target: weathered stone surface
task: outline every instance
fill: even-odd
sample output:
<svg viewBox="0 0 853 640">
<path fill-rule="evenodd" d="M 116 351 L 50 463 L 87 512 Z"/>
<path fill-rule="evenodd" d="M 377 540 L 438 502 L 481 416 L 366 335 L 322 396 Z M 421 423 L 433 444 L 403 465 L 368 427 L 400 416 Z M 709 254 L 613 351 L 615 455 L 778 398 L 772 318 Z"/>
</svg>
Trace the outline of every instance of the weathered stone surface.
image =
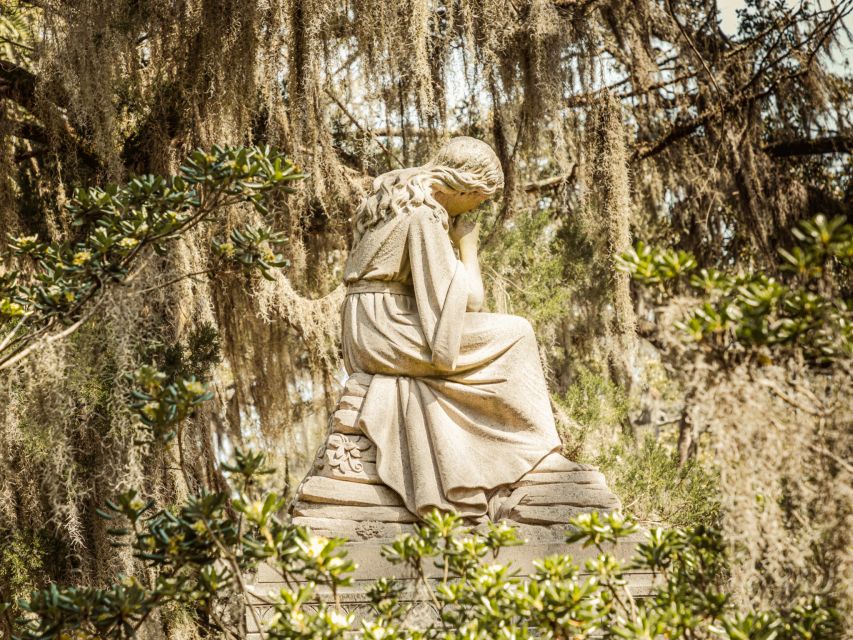
<svg viewBox="0 0 853 640">
<path fill-rule="evenodd" d="M 522 496 L 518 504 L 525 505 L 564 505 L 584 507 L 597 507 L 603 510 L 612 510 L 620 507 L 620 503 L 617 497 L 605 487 L 597 488 L 582 485 L 564 484 L 535 484 L 516 489 L 510 499 L 519 492 Z"/>
<path fill-rule="evenodd" d="M 597 471 L 585 471 L 551 472 L 552 473 L 533 471 L 511 486 L 516 487 L 538 484 L 550 484 L 563 483 L 571 485 L 591 485 L 605 487 L 606 483 L 604 475 Z"/>
<path fill-rule="evenodd" d="M 531 544 L 539 544 L 543 543 L 552 544 L 564 544 L 568 528 L 566 523 L 550 524 L 530 524 L 507 520 L 507 524 L 511 526 L 515 529 L 519 539 L 524 540 Z M 474 526 L 474 530 L 482 534 L 488 533 L 488 524 Z"/>
<path fill-rule="evenodd" d="M 587 507 L 583 507 L 564 505 L 534 506 L 523 504 L 519 504 L 510 511 L 509 519 L 523 523 L 536 524 L 557 524 L 561 523 L 567 526 L 569 519 L 581 514 L 594 510 Z"/>
<path fill-rule="evenodd" d="M 412 523 L 417 522 L 418 518 L 404 507 L 382 506 L 350 506 L 308 503 L 300 500 L 292 505 L 292 515 L 297 516 L 327 518 L 336 518 L 345 520 Z"/>
<path fill-rule="evenodd" d="M 337 433 L 330 433 L 327 439 L 326 446 L 326 452 L 341 450 L 351 452 L 351 456 L 356 456 L 360 461 L 372 462 L 376 462 L 376 449 L 372 442 L 365 436 L 361 435 L 352 435 Z"/>
<path fill-rule="evenodd" d="M 308 517 L 294 517 L 293 523 L 311 528 L 314 533 L 328 537 L 342 537 L 352 540 L 372 540 L 376 539 L 388 541 L 403 533 L 410 533 L 415 529 L 413 524 L 393 522 L 361 521 Z"/>
<path fill-rule="evenodd" d="M 307 478 L 301 485 L 299 493 L 302 500 L 308 502 L 342 505 L 387 506 L 403 506 L 400 496 L 388 487 L 380 485 L 358 483 L 316 476 Z"/>
<path fill-rule="evenodd" d="M 370 374 L 355 372 L 348 377 L 344 387 L 344 396 L 353 396 L 363 398 L 366 394 L 372 378 Z"/>
<path fill-rule="evenodd" d="M 339 409 L 333 413 L 331 424 L 331 432 L 350 435 L 363 435 L 360 429 L 357 425 L 358 411 Z"/>
<path fill-rule="evenodd" d="M 362 406 L 363 396 L 347 395 L 342 396 L 338 405 L 338 409 L 358 412 Z"/>
<path fill-rule="evenodd" d="M 369 376 L 360 376 L 356 381 L 348 380 L 344 397 L 334 415 L 326 443 L 318 453 L 315 468 L 299 488 L 291 510 L 295 522 L 313 526 L 322 535 L 344 537 L 355 540 L 391 538 L 408 529 L 418 519 L 405 508 L 399 496 L 381 481 L 376 470 L 376 449 L 373 443 L 355 427 L 363 392 L 369 384 Z M 590 510 L 608 511 L 619 507 L 619 500 L 608 490 L 603 474 L 588 466 L 569 461 L 557 454 L 551 454 L 522 479 L 505 489 L 506 505 L 499 514 L 525 529 L 525 537 L 539 541 L 562 540 L 569 518 Z"/>
<path fill-rule="evenodd" d="M 365 462 L 375 463 L 376 457 L 376 447 L 364 436 L 349 435 L 338 433 L 329 433 L 324 445 L 318 452 L 315 462 L 315 468 L 321 468 L 328 467 L 336 469 L 343 475 L 361 472 Z"/>
<path fill-rule="evenodd" d="M 373 462 L 361 462 L 361 468 L 358 472 L 344 467 L 333 467 L 327 464 L 315 469 L 314 474 L 318 476 L 344 480 L 352 482 L 371 484 L 383 484 L 376 471 L 376 464 Z"/>
</svg>

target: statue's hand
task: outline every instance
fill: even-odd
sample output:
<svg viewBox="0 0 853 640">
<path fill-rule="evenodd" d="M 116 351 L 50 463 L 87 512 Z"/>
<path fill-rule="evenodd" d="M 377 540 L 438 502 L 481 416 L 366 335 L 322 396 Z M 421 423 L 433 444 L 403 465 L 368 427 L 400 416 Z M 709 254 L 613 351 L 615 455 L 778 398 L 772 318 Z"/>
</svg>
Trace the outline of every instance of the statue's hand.
<svg viewBox="0 0 853 640">
<path fill-rule="evenodd" d="M 451 240 L 460 250 L 473 249 L 477 248 L 480 227 L 479 223 L 474 221 L 465 219 L 461 216 L 457 216 L 452 222 L 449 229 L 449 235 Z"/>
</svg>

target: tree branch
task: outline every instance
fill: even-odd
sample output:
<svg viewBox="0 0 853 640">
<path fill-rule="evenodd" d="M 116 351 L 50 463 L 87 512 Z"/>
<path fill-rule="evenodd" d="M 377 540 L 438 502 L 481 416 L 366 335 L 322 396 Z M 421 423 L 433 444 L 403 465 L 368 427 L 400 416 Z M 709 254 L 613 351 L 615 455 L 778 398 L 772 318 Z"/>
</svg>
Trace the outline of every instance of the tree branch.
<svg viewBox="0 0 853 640">
<path fill-rule="evenodd" d="M 853 152 L 853 135 L 843 135 L 836 135 L 797 139 L 773 141 L 764 146 L 765 152 L 774 157 L 790 157 Z"/>
<path fill-rule="evenodd" d="M 574 182 L 576 178 L 577 168 L 577 164 L 572 164 L 571 168 L 567 173 L 540 180 L 530 182 L 523 185 L 523 190 L 528 193 L 537 192 L 557 187 L 565 183 Z"/>
<path fill-rule="evenodd" d="M 631 161 L 642 160 L 656 155 L 675 142 L 690 135 L 698 129 L 742 104 L 765 97 L 773 92 L 783 80 L 790 80 L 804 73 L 801 69 L 775 81 L 767 88 L 743 94 L 736 98 L 720 106 L 714 107 L 686 121 L 671 127 L 669 131 L 655 140 L 644 144 L 637 144 L 631 157 Z"/>
<path fill-rule="evenodd" d="M 28 111 L 32 112 L 35 105 L 36 81 L 36 76 L 22 67 L 6 60 L 0 60 L 0 96 L 13 100 Z"/>
<path fill-rule="evenodd" d="M 75 332 L 92 317 L 97 311 L 104 298 L 101 298 L 91 305 L 93 306 L 75 322 L 56 334 L 53 334 L 39 341 L 32 342 L 22 349 L 0 363 L 0 371 L 10 368 L 29 355 L 32 351 L 46 346 L 56 341 L 64 338 Z"/>
<path fill-rule="evenodd" d="M 337 96 L 327 87 L 325 90 L 326 94 L 330 97 L 339 108 L 356 127 L 371 137 L 380 147 L 385 153 L 388 159 L 392 159 L 397 162 L 400 167 L 404 166 L 400 159 L 370 130 L 361 124 L 350 112 Z"/>
</svg>

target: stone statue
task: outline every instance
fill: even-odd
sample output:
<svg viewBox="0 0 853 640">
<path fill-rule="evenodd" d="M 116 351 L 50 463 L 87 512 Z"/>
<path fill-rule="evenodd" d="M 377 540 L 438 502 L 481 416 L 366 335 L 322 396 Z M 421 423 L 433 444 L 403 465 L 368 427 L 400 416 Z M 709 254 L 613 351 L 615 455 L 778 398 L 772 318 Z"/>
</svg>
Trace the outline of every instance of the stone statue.
<svg viewBox="0 0 853 640">
<path fill-rule="evenodd" d="M 615 509 L 620 505 L 595 469 L 563 459 L 532 326 L 522 317 L 481 312 L 484 294 L 478 261 L 478 226 L 462 216 L 495 195 L 504 185 L 499 159 L 487 144 L 465 136 L 451 139 L 427 165 L 387 172 L 373 181 L 373 192 L 362 204 L 355 219 L 354 244 L 345 268 L 346 295 L 342 311 L 342 346 L 348 381 L 313 469 L 300 486 L 291 509 L 295 521 L 331 534 L 357 538 L 389 537 L 435 508 L 457 512 L 471 522 L 505 519 L 535 525 L 565 525 L 569 517 L 582 511 Z"/>
</svg>

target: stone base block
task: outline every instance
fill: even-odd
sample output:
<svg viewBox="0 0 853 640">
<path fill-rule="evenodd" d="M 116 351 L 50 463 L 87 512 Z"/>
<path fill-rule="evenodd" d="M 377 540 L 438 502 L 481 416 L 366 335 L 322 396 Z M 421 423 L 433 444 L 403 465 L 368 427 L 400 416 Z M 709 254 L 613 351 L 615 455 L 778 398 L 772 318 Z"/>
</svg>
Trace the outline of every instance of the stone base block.
<svg viewBox="0 0 853 640">
<path fill-rule="evenodd" d="M 366 592 L 377 578 L 394 577 L 405 585 L 403 600 L 414 605 L 407 622 L 414 626 L 425 626 L 435 619 L 437 613 L 422 585 L 413 574 L 398 565 L 394 565 L 381 556 L 380 548 L 391 540 L 350 542 L 344 546 L 349 556 L 357 565 L 352 586 L 342 589 L 339 594 L 342 611 L 356 614 L 356 620 L 373 615 Z M 528 537 L 528 543 L 522 546 L 510 547 L 501 550 L 496 562 L 509 563 L 523 575 L 530 575 L 534 569 L 533 562 L 550 555 L 569 553 L 582 568 L 585 561 L 596 556 L 597 550 L 564 543 L 565 527 L 550 528 L 520 525 L 516 526 L 521 536 Z M 256 575 L 248 577 L 248 589 L 258 596 L 253 606 L 258 617 L 262 622 L 272 616 L 273 608 L 263 601 L 286 586 L 276 571 L 267 565 L 262 565 Z M 654 579 L 649 572 L 635 572 L 628 573 L 628 588 L 635 597 L 646 597 L 651 591 Z M 636 535 L 607 549 L 623 562 L 629 560 L 642 536 Z M 438 584 L 441 580 L 441 570 L 431 565 L 426 570 L 427 578 Z M 318 589 L 317 602 L 333 603 L 332 595 L 328 590 Z M 252 615 L 248 615 L 247 622 L 251 638 L 259 638 Z M 536 534 L 536 539 L 527 534 Z"/>
</svg>

